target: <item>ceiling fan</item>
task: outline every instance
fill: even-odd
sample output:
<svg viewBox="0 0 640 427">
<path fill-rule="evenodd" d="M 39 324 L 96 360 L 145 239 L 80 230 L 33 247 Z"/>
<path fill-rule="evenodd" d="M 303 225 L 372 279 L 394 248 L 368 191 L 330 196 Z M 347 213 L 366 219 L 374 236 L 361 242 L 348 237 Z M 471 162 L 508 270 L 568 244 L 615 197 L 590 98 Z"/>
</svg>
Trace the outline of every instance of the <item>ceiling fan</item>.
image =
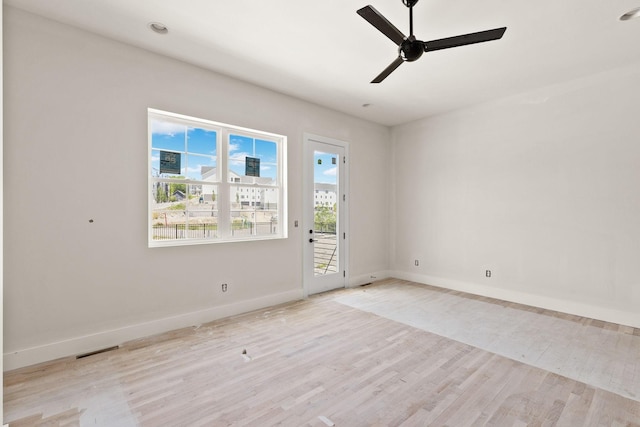
<svg viewBox="0 0 640 427">
<path fill-rule="evenodd" d="M 365 6 L 356 12 L 390 39 L 398 45 L 399 56 L 384 70 L 376 77 L 370 83 L 380 83 L 405 61 L 410 62 L 417 60 L 423 53 L 438 50 L 495 40 L 500 39 L 506 30 L 506 27 L 499 28 L 440 39 L 425 42 L 416 39 L 413 33 L 413 7 L 417 4 L 418 0 L 402 0 L 403 4 L 409 8 L 410 22 L 410 34 L 408 38 L 371 5 Z"/>
</svg>

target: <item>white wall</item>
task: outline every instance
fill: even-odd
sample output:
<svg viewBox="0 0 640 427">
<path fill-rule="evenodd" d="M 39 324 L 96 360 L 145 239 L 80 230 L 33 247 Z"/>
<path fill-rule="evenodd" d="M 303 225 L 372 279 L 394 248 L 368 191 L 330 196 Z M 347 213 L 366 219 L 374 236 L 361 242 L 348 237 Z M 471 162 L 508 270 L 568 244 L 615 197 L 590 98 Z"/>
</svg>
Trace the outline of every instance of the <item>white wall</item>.
<svg viewBox="0 0 640 427">
<path fill-rule="evenodd" d="M 395 276 L 431 284 L 530 304 L 640 327 L 640 149 L 640 63 L 633 67 L 616 70 L 521 95 L 396 127 L 392 130 L 394 166 L 391 268 Z M 493 272 L 491 279 L 484 276 L 488 268 Z"/>
<path fill-rule="evenodd" d="M 0 330 L 4 330 L 4 326 L 3 322 L 4 316 L 4 270 L 3 266 L 4 256 L 4 234 L 3 229 L 0 229 Z M 3 205 L 4 195 L 4 174 L 0 172 L 0 224 L 4 224 L 4 209 Z M 4 148 L 3 114 L 0 120 L 0 165 L 4 164 L 3 154 Z M 3 9 L 0 7 L 0 52 L 2 52 L 3 40 Z M 3 84 L 0 81 L 0 112 L 4 103 Z M 3 75 L 3 55 L 0 54 L 0 76 Z M 3 338 L 3 334 L 0 334 L 0 349 L 4 349 Z M 4 420 L 3 411 L 3 406 L 0 410 L 0 420 Z M 3 372 L 3 360 L 0 360 L 0 372 Z M 3 394 L 3 387 L 0 393 L 0 398 L 4 403 Z"/>
<path fill-rule="evenodd" d="M 12 368 L 116 344 L 122 341 L 301 297 L 303 233 L 292 222 L 301 219 L 302 135 L 307 132 L 350 142 L 351 158 L 350 276 L 352 285 L 388 268 L 388 179 L 382 171 L 388 166 L 390 147 L 389 129 L 151 53 L 112 41 L 10 8 L 5 8 L 5 111 L 5 226 L 5 330 L 5 370 Z M 147 111 L 149 107 L 282 134 L 288 136 L 289 236 L 286 240 L 147 249 Z M 227 294 L 219 291 L 222 282 L 230 284 Z"/>
</svg>

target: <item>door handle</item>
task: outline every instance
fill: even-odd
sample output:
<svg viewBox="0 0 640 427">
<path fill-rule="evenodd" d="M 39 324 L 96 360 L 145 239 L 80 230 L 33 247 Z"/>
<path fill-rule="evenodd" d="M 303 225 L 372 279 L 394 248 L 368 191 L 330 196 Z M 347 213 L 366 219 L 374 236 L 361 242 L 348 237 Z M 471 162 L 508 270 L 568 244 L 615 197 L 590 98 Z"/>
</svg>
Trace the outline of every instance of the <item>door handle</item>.
<svg viewBox="0 0 640 427">
<path fill-rule="evenodd" d="M 317 242 L 317 239 L 310 238 L 309 241 L 310 243 Z"/>
</svg>

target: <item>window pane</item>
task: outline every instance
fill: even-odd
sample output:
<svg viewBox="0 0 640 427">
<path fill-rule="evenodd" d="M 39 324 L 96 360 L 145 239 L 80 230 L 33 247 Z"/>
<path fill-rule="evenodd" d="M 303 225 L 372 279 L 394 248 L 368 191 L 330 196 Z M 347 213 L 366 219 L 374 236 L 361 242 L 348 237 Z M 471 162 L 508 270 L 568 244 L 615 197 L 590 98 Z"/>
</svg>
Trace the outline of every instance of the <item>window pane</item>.
<svg viewBox="0 0 640 427">
<path fill-rule="evenodd" d="M 231 212 L 231 229 L 233 237 L 265 236 L 278 233 L 278 213 L 279 190 L 276 188 L 259 188 L 248 186 L 231 186 L 230 198 Z"/>
<path fill-rule="evenodd" d="M 247 184 L 257 183 L 263 185 L 277 185 L 278 168 L 277 157 L 277 142 L 250 138 L 246 136 L 233 134 L 229 138 L 229 182 L 239 182 Z"/>
<path fill-rule="evenodd" d="M 272 141 L 261 140 L 257 139 L 255 142 L 255 156 L 261 160 L 260 169 L 260 177 L 267 178 L 271 178 L 271 182 L 268 183 L 275 185 L 277 177 L 277 170 L 278 166 L 277 161 L 277 144 Z M 262 185 L 268 182 L 260 182 Z"/>
<path fill-rule="evenodd" d="M 271 219 L 273 217 L 277 218 L 279 198 L 280 193 L 278 188 L 261 188 L 261 209 L 265 214 L 265 218 Z"/>
<path fill-rule="evenodd" d="M 153 149 L 151 155 L 151 168 L 152 166 L 151 175 L 153 177 L 158 177 L 167 178 L 175 176 L 180 176 L 184 174 L 186 170 L 186 155 L 181 153 L 176 153 L 172 151 L 158 150 Z M 173 159 L 173 162 L 169 161 L 168 156 L 173 155 L 178 156 Z"/>
<path fill-rule="evenodd" d="M 200 197 L 202 197 L 202 203 L 210 203 L 217 202 L 218 192 L 218 185 L 210 185 L 206 184 L 200 186 Z"/>
<path fill-rule="evenodd" d="M 184 124 L 173 123 L 168 121 L 164 121 L 156 119 L 151 119 L 152 139 L 152 148 L 159 149 L 168 149 L 166 150 L 185 152 L 185 139 L 187 128 Z"/>
<path fill-rule="evenodd" d="M 188 238 L 195 239 L 213 239 L 218 238 L 218 219 L 217 202 L 214 197 L 217 193 L 217 186 L 201 185 L 189 185 L 190 196 L 187 203 L 188 221 Z"/>
<path fill-rule="evenodd" d="M 229 136 L 228 155 L 229 160 L 228 164 L 229 174 L 229 182 L 234 182 L 253 183 L 255 178 L 245 176 L 246 170 L 246 157 L 253 157 L 254 150 L 253 143 L 253 138 L 233 134 Z"/>
<path fill-rule="evenodd" d="M 179 183 L 152 183 L 152 189 L 153 199 L 151 212 L 152 240 L 167 240 L 206 239 L 218 237 L 217 224 L 218 212 L 214 194 L 217 194 L 217 186 L 188 185 Z"/>
<path fill-rule="evenodd" d="M 215 157 L 193 154 L 189 153 L 187 156 L 188 167 L 186 169 L 186 177 L 192 180 L 216 182 L 218 180 L 217 176 L 216 163 Z"/>
<path fill-rule="evenodd" d="M 261 140 L 257 139 L 255 143 L 256 149 L 256 156 L 262 159 L 266 163 L 277 164 L 277 144 L 272 141 Z"/>
<path fill-rule="evenodd" d="M 195 153 L 210 156 L 215 160 L 217 153 L 217 132 L 210 130 L 199 128 L 189 128 L 188 132 L 187 151 L 190 153 Z"/>
<path fill-rule="evenodd" d="M 180 240 L 186 238 L 185 227 L 186 221 L 186 186 L 182 187 L 174 183 L 154 182 L 152 185 L 152 194 L 153 198 L 151 211 L 152 237 L 153 240 Z M 180 193 L 185 195 L 181 198 Z"/>
</svg>

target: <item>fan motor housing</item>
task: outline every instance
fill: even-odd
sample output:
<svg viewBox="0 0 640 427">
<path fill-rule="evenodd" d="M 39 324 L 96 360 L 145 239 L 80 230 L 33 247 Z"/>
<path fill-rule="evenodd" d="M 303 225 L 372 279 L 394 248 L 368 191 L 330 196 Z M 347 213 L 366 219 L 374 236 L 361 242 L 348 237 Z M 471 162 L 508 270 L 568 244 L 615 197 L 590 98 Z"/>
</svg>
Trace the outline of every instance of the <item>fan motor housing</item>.
<svg viewBox="0 0 640 427">
<path fill-rule="evenodd" d="M 421 57 L 424 52 L 424 46 L 422 41 L 416 40 L 411 40 L 407 39 L 399 46 L 399 53 L 403 60 L 408 62 L 412 62 L 416 60 Z"/>
</svg>

